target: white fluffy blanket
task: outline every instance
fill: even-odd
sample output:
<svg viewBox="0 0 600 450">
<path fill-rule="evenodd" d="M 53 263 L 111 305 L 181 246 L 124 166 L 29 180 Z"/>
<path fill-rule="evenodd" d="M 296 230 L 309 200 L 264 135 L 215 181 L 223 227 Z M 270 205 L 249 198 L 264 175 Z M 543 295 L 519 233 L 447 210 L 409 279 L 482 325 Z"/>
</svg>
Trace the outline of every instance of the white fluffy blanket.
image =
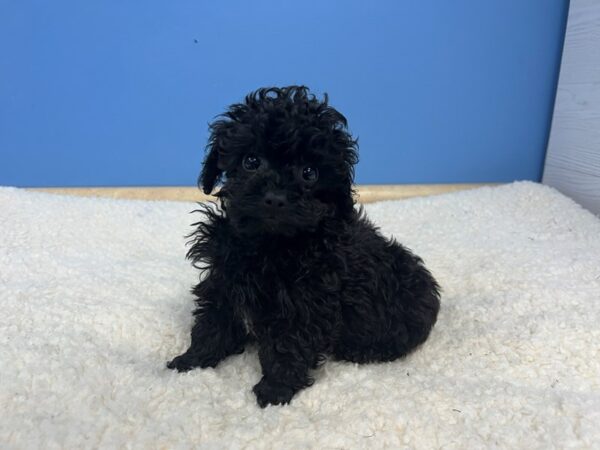
<svg viewBox="0 0 600 450">
<path fill-rule="evenodd" d="M 301 392 L 288 407 L 257 408 L 251 388 L 261 377 L 255 348 L 227 360 L 216 368 L 179 374 L 165 368 L 165 362 L 187 348 L 193 303 L 189 290 L 199 275 L 185 259 L 185 236 L 196 217 L 188 214 L 195 206 L 189 203 L 130 201 L 59 196 L 0 187 L 0 448 L 277 448 L 509 448 L 592 447 L 600 444 L 600 220 L 554 190 L 529 182 L 431 197 L 368 205 L 367 212 L 381 229 L 421 255 L 443 288 L 443 302 L 437 325 L 425 345 L 402 361 L 364 366 L 330 361 L 317 371 L 314 386 Z"/>
</svg>

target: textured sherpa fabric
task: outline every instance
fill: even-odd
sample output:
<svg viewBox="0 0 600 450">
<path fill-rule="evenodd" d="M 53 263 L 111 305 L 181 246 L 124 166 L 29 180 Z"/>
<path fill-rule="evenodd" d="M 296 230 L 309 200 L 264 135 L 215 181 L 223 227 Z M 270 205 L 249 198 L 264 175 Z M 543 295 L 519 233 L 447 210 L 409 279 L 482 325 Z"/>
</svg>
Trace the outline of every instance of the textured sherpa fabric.
<svg viewBox="0 0 600 450">
<path fill-rule="evenodd" d="M 329 361 L 317 371 L 314 386 L 299 393 L 288 407 L 258 408 L 250 388 L 261 378 L 256 348 L 226 360 L 216 368 L 180 374 L 165 368 L 165 362 L 188 348 L 193 302 L 189 290 L 199 276 L 184 258 L 186 235 L 197 216 L 188 214 L 195 204 L 67 197 L 0 187 L 0 448 L 276 448 L 552 448 L 591 448 L 600 444 L 600 220 L 551 188 L 529 182 L 437 196 L 369 205 L 366 210 L 385 235 L 392 235 L 420 255 L 443 287 L 442 307 L 437 324 L 426 344 L 404 360 L 365 366 Z"/>
</svg>

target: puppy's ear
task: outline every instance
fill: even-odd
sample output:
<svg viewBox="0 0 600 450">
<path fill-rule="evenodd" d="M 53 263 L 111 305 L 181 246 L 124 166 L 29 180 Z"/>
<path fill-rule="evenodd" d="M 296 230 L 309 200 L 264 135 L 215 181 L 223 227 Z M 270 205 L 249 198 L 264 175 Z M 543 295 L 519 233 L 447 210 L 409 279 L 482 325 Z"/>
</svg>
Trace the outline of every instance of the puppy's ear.
<svg viewBox="0 0 600 450">
<path fill-rule="evenodd" d="M 222 170 L 218 166 L 218 161 L 219 157 L 218 150 L 213 147 L 215 146 L 209 146 L 208 152 L 203 163 L 203 167 L 200 175 L 198 179 L 198 186 L 202 188 L 203 192 L 208 195 L 213 191 L 214 187 L 221 178 L 222 174 Z"/>
<path fill-rule="evenodd" d="M 203 192 L 208 195 L 212 192 L 215 186 L 221 179 L 224 170 L 223 163 L 223 152 L 224 138 L 230 125 L 231 124 L 223 120 L 217 120 L 209 126 L 210 134 L 207 150 L 207 154 L 204 160 L 202 170 L 198 180 L 198 185 L 202 187 Z"/>
</svg>

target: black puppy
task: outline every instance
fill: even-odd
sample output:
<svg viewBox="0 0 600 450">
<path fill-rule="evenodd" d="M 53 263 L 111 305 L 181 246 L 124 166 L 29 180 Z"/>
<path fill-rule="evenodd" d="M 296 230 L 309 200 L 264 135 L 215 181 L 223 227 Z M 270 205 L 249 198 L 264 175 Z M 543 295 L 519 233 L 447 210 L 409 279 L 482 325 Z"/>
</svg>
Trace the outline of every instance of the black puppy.
<svg viewBox="0 0 600 450">
<path fill-rule="evenodd" d="M 393 360 L 405 355 L 426 340 L 436 320 L 440 304 L 438 285 L 419 258 L 395 241 L 384 238 L 355 205 L 352 186 L 357 154 L 357 143 L 349 134 L 345 117 L 329 105 L 326 94 L 321 102 L 304 87 L 293 86 L 284 88 L 264 88 L 248 95 L 243 103 L 234 105 L 210 126 L 211 134 L 203 169 L 199 179 L 205 193 L 211 193 L 217 181 L 224 180 L 218 195 L 221 207 L 202 206 L 203 220 L 198 223 L 188 255 L 196 267 L 209 269 L 194 290 L 197 305 L 190 349 L 167 364 L 169 368 L 186 371 L 196 367 L 213 367 L 229 355 L 241 353 L 249 341 L 257 342 L 263 377 L 253 390 L 260 405 L 288 403 L 296 392 L 313 383 L 309 372 L 329 355 L 337 359 L 361 363 Z"/>
</svg>

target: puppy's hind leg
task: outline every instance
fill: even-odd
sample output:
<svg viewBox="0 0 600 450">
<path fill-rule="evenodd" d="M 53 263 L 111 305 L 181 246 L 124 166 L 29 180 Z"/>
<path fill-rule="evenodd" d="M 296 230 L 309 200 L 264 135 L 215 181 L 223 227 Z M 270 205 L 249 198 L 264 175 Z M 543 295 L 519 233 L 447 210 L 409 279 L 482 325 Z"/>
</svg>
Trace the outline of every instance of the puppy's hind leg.
<svg viewBox="0 0 600 450">
<path fill-rule="evenodd" d="M 204 368 L 209 367 L 214 367 L 229 355 L 242 353 L 249 336 L 242 322 L 235 317 L 233 309 L 226 300 L 222 298 L 222 294 L 211 286 L 210 279 L 206 279 L 195 288 L 194 292 L 198 297 L 197 302 L 198 308 L 195 312 L 195 322 L 191 334 L 191 345 L 186 352 L 167 363 L 167 367 L 182 372 L 190 370 L 196 367 Z"/>
<path fill-rule="evenodd" d="M 391 361 L 405 356 L 414 350 L 427 339 L 435 322 L 439 308 L 439 295 L 436 287 L 410 303 L 399 299 L 397 303 L 404 302 L 403 308 L 395 308 L 389 305 L 385 315 L 379 316 L 372 314 L 366 316 L 357 310 L 349 307 L 343 309 L 344 323 L 340 336 L 333 349 L 333 355 L 335 360 L 344 360 L 359 363 L 382 362 Z"/>
</svg>

